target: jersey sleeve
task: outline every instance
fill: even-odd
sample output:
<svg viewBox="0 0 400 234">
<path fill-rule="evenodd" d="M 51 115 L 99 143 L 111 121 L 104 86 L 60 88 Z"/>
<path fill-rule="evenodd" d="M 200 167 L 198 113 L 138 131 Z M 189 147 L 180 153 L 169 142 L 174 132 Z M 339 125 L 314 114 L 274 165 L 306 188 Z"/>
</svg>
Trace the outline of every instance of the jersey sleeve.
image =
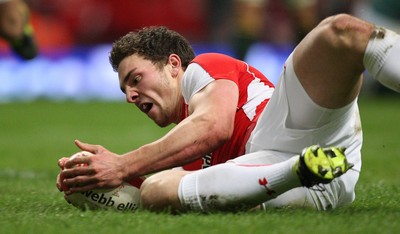
<svg viewBox="0 0 400 234">
<path fill-rule="evenodd" d="M 191 63 L 187 68 L 184 75 L 182 82 L 182 92 L 185 102 L 188 103 L 193 96 L 195 94 L 198 92 L 214 80 L 207 71 L 202 68 L 199 64 L 195 63 Z"/>
</svg>

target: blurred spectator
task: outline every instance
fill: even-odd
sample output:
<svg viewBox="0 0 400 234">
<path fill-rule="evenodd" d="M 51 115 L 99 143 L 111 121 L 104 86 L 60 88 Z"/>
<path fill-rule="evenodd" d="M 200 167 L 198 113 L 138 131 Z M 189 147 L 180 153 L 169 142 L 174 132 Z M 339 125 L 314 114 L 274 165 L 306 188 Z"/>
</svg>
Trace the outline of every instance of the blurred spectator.
<svg viewBox="0 0 400 234">
<path fill-rule="evenodd" d="M 236 53 L 236 57 L 240 59 L 244 59 L 248 48 L 253 44 L 261 39 L 263 36 L 266 18 L 266 13 L 265 8 L 268 1 L 266 0 L 235 0 L 233 8 L 233 23 L 235 26 L 235 31 L 233 37 L 233 47 Z"/>
<path fill-rule="evenodd" d="M 129 31 L 152 25 L 165 25 L 183 34 L 203 51 L 210 51 L 208 47 L 203 45 L 207 38 L 208 31 L 206 21 L 206 0 L 150 0 L 146 1 L 132 0 L 82 0 L 25 0 L 31 11 L 30 18 L 35 31 L 36 39 L 40 49 L 40 56 L 28 63 L 23 63 L 11 56 L 7 56 L 9 48 L 5 41 L 0 41 L 0 103 L 14 101 L 28 101 L 42 98 L 54 100 L 85 100 L 98 99 L 123 101 L 124 97 L 119 88 L 116 75 L 109 64 L 108 57 L 112 42 Z"/>
<path fill-rule="evenodd" d="M 212 0 L 209 1 L 211 14 L 212 15 L 210 23 L 212 41 L 217 41 L 221 43 L 221 38 L 232 47 L 237 58 L 244 59 L 248 49 L 253 44 L 260 41 L 269 42 L 276 44 L 286 44 L 296 42 L 304 36 L 309 30 L 315 26 L 318 21 L 316 6 L 316 0 L 288 0 L 284 1 L 254 0 Z"/>
<path fill-rule="evenodd" d="M 327 16 L 334 14 L 347 12 L 351 9 L 349 1 L 343 0 L 338 0 L 334 1 L 328 0 L 288 0 L 282 1 L 260 0 L 209 0 L 211 19 L 209 24 L 211 29 L 211 40 L 220 42 L 224 41 L 231 45 L 238 59 L 244 59 L 249 48 L 256 42 L 265 42 L 277 45 L 284 45 L 284 46 L 297 44 L 319 21 Z"/>
<path fill-rule="evenodd" d="M 110 43 L 126 33 L 146 26 L 157 25 L 164 25 L 178 31 L 186 36 L 191 40 L 200 41 L 204 41 L 206 37 L 207 31 L 205 20 L 206 16 L 205 7 L 205 1 L 201 0 L 192 0 L 188 1 L 174 0 L 154 0 L 146 1 L 132 0 L 128 1 L 124 0 L 70 0 L 66 1 L 54 0 L 27 0 L 35 14 L 38 26 L 41 31 L 39 41 L 46 48 L 48 44 L 58 46 L 56 42 L 71 43 L 77 45 L 90 45 L 95 44 Z M 54 30 L 61 33 L 62 36 L 54 35 Z M 51 40 L 47 38 L 53 38 L 58 40 Z"/>
<path fill-rule="evenodd" d="M 24 59 L 28 60 L 36 57 L 37 53 L 37 49 L 35 41 L 33 37 L 33 29 L 30 23 L 29 18 L 29 8 L 23 0 L 0 0 L 0 37 L 6 40 L 9 45 L 15 53 Z"/>
</svg>

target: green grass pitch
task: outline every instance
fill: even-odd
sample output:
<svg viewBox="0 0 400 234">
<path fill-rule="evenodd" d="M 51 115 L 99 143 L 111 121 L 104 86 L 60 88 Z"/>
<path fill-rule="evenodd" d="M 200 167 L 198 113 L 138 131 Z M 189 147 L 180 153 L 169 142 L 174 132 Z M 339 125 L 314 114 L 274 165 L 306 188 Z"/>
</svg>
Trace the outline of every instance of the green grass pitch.
<svg viewBox="0 0 400 234">
<path fill-rule="evenodd" d="M 165 133 L 168 129 L 160 129 L 131 106 L 124 103 L 115 103 L 87 102 L 83 103 L 38 101 L 30 103 L 20 103 L 0 104 L 0 233 L 181 233 L 360 233 L 400 233 L 400 115 L 400 98 L 364 98 L 359 100 L 364 132 L 363 167 L 357 189 L 357 197 L 352 205 L 331 211 L 323 212 L 290 208 L 269 210 L 265 212 L 260 212 L 229 214 L 188 214 L 180 215 L 158 214 L 140 211 L 133 214 L 102 211 L 93 211 L 83 212 L 67 204 L 55 186 L 55 179 L 58 172 L 57 159 L 63 156 L 69 156 L 78 150 L 73 143 L 74 138 L 90 143 L 100 144 L 117 153 L 123 153 L 141 145 L 156 139 Z"/>
</svg>

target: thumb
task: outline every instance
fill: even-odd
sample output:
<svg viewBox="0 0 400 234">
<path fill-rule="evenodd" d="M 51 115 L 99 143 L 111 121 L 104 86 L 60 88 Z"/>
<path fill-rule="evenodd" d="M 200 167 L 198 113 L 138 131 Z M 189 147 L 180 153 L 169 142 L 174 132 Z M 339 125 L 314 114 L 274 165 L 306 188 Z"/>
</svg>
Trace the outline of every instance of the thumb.
<svg viewBox="0 0 400 234">
<path fill-rule="evenodd" d="M 98 153 L 100 151 L 100 147 L 98 145 L 94 145 L 86 143 L 84 143 L 78 140 L 75 140 L 74 142 L 77 147 L 84 151 L 87 151 L 94 154 Z"/>
<path fill-rule="evenodd" d="M 58 166 L 62 169 L 64 169 L 65 162 L 70 158 L 64 157 L 58 160 Z"/>
</svg>

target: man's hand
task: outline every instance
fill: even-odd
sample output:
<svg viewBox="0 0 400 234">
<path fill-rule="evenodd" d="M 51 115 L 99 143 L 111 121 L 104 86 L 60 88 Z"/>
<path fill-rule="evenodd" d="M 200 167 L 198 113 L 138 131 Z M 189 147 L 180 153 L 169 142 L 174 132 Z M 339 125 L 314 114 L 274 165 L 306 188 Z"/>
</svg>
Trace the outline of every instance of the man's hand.
<svg viewBox="0 0 400 234">
<path fill-rule="evenodd" d="M 60 192 L 67 191 L 69 190 L 62 182 L 64 178 L 61 175 L 62 169 L 63 171 L 64 167 L 65 162 L 70 158 L 64 157 L 58 160 L 58 165 L 61 169 L 61 171 L 57 176 L 56 182 L 56 186 Z"/>
<path fill-rule="evenodd" d="M 78 192 L 90 190 L 96 188 L 113 188 L 118 186 L 123 183 L 125 169 L 124 168 L 124 164 L 120 156 L 109 151 L 102 146 L 98 145 L 93 145 L 81 142 L 76 139 L 75 143 L 81 150 L 91 152 L 94 156 L 83 156 L 71 158 L 62 158 L 58 161 L 58 165 L 62 170 L 57 179 L 57 187 L 60 191 L 64 191 L 66 194 L 70 194 L 74 192 Z M 77 166 L 83 164 L 86 166 Z"/>
</svg>

